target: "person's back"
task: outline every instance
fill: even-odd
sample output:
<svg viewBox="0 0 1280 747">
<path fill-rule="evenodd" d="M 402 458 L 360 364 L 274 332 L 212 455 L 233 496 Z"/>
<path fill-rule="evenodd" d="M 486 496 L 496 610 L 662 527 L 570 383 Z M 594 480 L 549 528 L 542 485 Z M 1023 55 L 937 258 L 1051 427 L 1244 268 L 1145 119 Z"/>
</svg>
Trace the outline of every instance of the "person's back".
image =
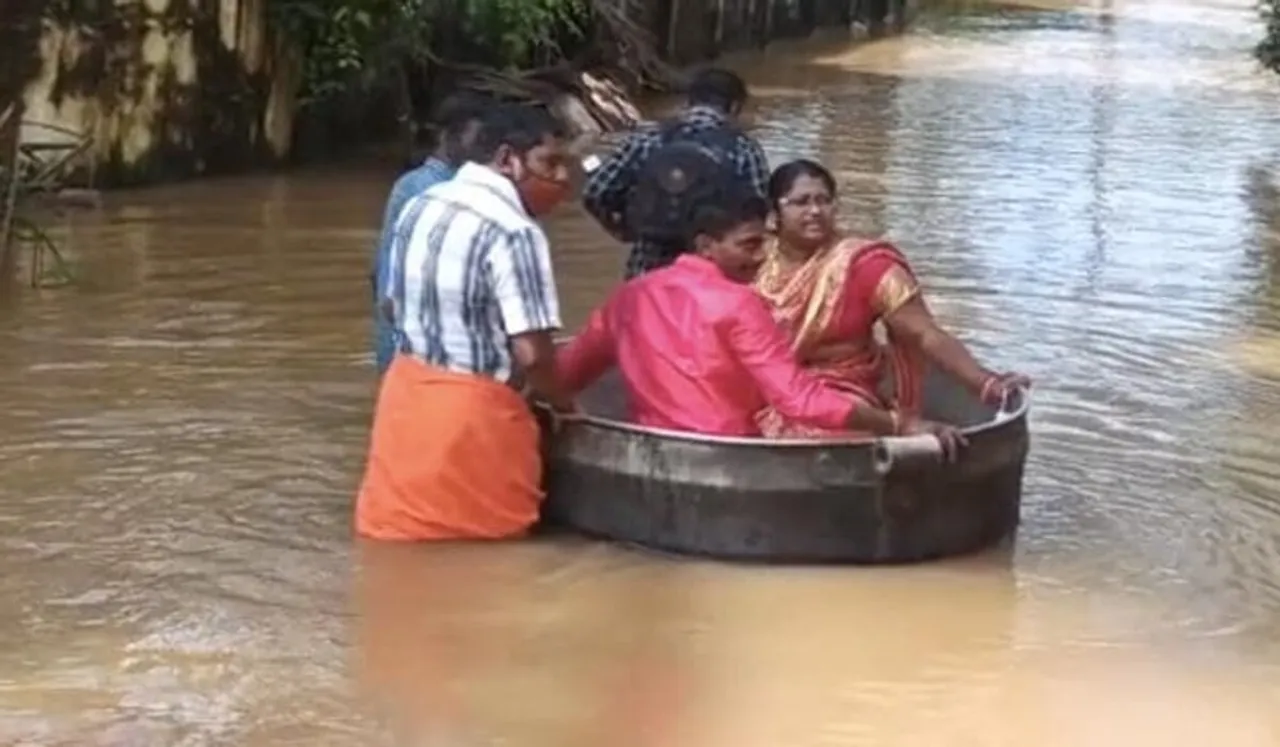
<svg viewBox="0 0 1280 747">
<path fill-rule="evenodd" d="M 405 216 L 406 224 L 418 226 L 422 240 L 409 243 L 397 261 L 401 269 L 387 291 L 396 308 L 395 327 L 410 349 L 438 368 L 504 380 L 512 374 L 512 363 L 506 348 L 507 328 L 498 306 L 489 302 L 496 290 L 486 281 L 490 262 L 501 258 L 495 254 L 508 250 L 540 260 L 531 247 L 546 240 L 533 234 L 541 231 L 524 211 L 513 192 L 503 188 L 503 178 L 480 164 L 465 164 L 453 179 L 436 185 L 408 205 Z M 528 292 L 547 297 L 541 303 L 522 306 L 546 317 L 555 310 L 554 288 L 526 280 Z M 497 241 L 501 236 L 502 248 L 485 256 L 474 251 L 473 242 L 487 238 Z M 550 263 L 542 263 L 537 277 L 552 278 Z M 543 318 L 525 321 L 540 326 L 554 320 Z"/>
<path fill-rule="evenodd" d="M 797 390 L 769 375 L 754 386 L 743 386 L 752 376 L 739 356 L 740 338 L 751 330 L 748 320 L 768 313 L 759 297 L 750 288 L 727 279 L 709 259 L 685 254 L 671 265 L 628 282 L 605 309 L 600 322 L 608 327 L 613 340 L 616 364 L 631 393 L 629 418 L 638 424 L 667 429 L 719 435 L 759 435 L 753 416 L 774 399 L 792 400 Z M 852 403 L 845 399 L 832 416 L 837 425 L 843 424 Z M 789 410 L 807 407 L 802 403 L 784 407 Z M 565 365 L 567 372 L 576 369 L 570 359 Z"/>
<path fill-rule="evenodd" d="M 453 96 L 443 102 L 436 113 L 437 141 L 435 151 L 419 165 L 399 176 L 391 188 L 384 210 L 383 221 L 373 259 L 373 267 L 370 277 L 374 303 L 375 331 L 375 363 L 380 376 L 385 373 L 396 351 L 396 340 L 387 313 L 380 305 L 388 279 L 388 266 L 399 219 L 411 200 L 433 186 L 451 179 L 461 163 L 463 151 L 470 146 L 484 111 L 491 104 L 485 99 L 473 96 Z"/>
<path fill-rule="evenodd" d="M 768 175 L 767 162 L 760 144 L 740 130 L 736 121 L 747 100 L 747 89 L 741 78 L 728 70 L 710 68 L 696 74 L 689 87 L 687 109 L 675 119 L 634 132 L 623 145 L 590 174 L 583 192 L 583 206 L 613 237 L 632 245 L 627 262 L 626 277 L 630 278 L 669 264 L 684 250 L 683 243 L 666 229 L 673 223 L 667 210 L 653 210 L 645 205 L 644 194 L 636 194 L 644 187 L 650 162 L 655 156 L 672 147 L 688 143 L 714 153 L 739 187 L 764 197 Z"/>
</svg>

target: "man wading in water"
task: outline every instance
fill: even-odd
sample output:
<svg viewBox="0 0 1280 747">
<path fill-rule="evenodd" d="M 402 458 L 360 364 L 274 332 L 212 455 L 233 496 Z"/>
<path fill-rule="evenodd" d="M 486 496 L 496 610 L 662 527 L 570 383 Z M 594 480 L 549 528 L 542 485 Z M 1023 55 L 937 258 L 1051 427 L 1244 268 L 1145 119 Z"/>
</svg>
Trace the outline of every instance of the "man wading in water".
<svg viewBox="0 0 1280 747">
<path fill-rule="evenodd" d="M 375 329 L 375 356 L 378 374 L 382 376 L 389 366 L 397 346 L 388 317 L 388 311 L 380 303 L 386 289 L 388 260 L 396 223 L 408 202 L 434 185 L 451 179 L 463 161 L 462 154 L 473 142 L 481 117 L 490 102 L 474 94 L 461 93 L 447 98 L 439 107 L 434 118 L 438 131 L 435 151 L 419 166 L 404 173 L 396 180 L 389 194 L 370 278 L 373 296 Z"/>
<path fill-rule="evenodd" d="M 590 175 L 584 188 L 583 206 L 608 232 L 620 241 L 633 243 L 625 271 L 628 279 L 670 264 L 687 249 L 686 238 L 666 212 L 661 187 L 655 185 L 665 177 L 667 163 L 685 160 L 692 149 L 716 161 L 732 179 L 761 198 L 765 197 L 769 171 L 765 156 L 759 144 L 740 130 L 736 121 L 749 97 L 746 85 L 736 73 L 711 67 L 696 74 L 689 85 L 686 111 L 674 119 L 636 131 Z"/>
<path fill-rule="evenodd" d="M 562 327 L 547 238 L 536 219 L 554 209 L 571 191 L 563 128 L 547 111 L 527 106 L 501 104 L 486 112 L 466 162 L 453 178 L 410 200 L 395 228 L 385 296 L 394 310 L 394 331 L 400 346 L 379 389 L 365 473 L 356 504 L 356 530 L 361 536 L 385 540 L 487 539 L 521 536 L 535 523 L 542 498 L 538 424 L 519 390 L 520 379 L 558 411 L 574 407 L 556 378 L 552 333 Z"/>
</svg>

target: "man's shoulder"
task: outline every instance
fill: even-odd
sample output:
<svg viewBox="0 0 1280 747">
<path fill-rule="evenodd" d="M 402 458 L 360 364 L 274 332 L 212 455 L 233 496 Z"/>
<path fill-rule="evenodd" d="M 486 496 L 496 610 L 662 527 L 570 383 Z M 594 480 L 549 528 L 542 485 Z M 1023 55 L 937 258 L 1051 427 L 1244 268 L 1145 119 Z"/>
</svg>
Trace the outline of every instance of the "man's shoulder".
<svg viewBox="0 0 1280 747">
<path fill-rule="evenodd" d="M 452 178 L 454 170 L 443 162 L 429 160 L 403 173 L 393 183 L 393 191 L 412 188 L 416 191 L 420 191 L 440 183 L 445 183 Z"/>
<path fill-rule="evenodd" d="M 726 300 L 736 303 L 759 298 L 751 286 L 733 281 L 714 273 L 695 272 L 677 261 L 629 280 L 624 286 L 634 286 L 637 290 L 663 288 L 678 288 L 699 299 L 715 299 L 719 306 Z"/>
<path fill-rule="evenodd" d="M 732 134 L 736 146 L 741 152 L 753 154 L 757 152 L 763 153 L 763 149 L 758 139 L 741 129 L 735 129 Z"/>
<path fill-rule="evenodd" d="M 727 299 L 731 299 L 735 309 L 741 309 L 744 305 L 757 306 L 767 303 L 751 283 L 733 281 L 726 278 L 721 282 L 717 283 L 716 288 Z"/>
<path fill-rule="evenodd" d="M 686 269 L 674 264 L 647 273 L 629 281 L 614 294 L 621 306 L 630 309 L 642 306 L 655 306 L 668 307 L 674 302 L 695 310 L 698 317 L 718 330 L 727 331 L 745 318 L 758 318 L 763 304 L 767 314 L 767 303 L 755 291 L 752 286 L 713 275 L 694 277 Z M 646 301 L 641 303 L 634 302 L 642 298 Z"/>
<path fill-rule="evenodd" d="M 660 135 L 668 124 L 668 120 L 647 120 L 636 125 L 628 134 L 629 139 L 639 139 L 641 140 L 650 139 Z"/>
<path fill-rule="evenodd" d="M 744 314 L 757 311 L 761 308 L 767 308 L 767 302 L 755 289 L 753 285 L 720 277 L 706 284 L 707 291 L 714 299 L 714 306 L 724 321 L 732 322 L 742 319 Z"/>
<path fill-rule="evenodd" d="M 710 118 L 703 116 L 687 120 L 683 124 L 691 136 L 705 143 L 731 150 L 740 155 L 750 155 L 761 149 L 757 140 L 734 121 L 727 119 Z"/>
<path fill-rule="evenodd" d="M 637 125 L 627 133 L 620 143 L 616 146 L 615 153 L 626 154 L 632 157 L 650 152 L 657 143 L 661 142 L 663 131 L 663 122 L 647 121 Z"/>
<path fill-rule="evenodd" d="M 426 191 L 427 197 L 443 198 L 447 198 L 465 188 L 465 182 L 455 179 L 449 179 L 445 180 L 432 180 L 430 186 Z"/>
<path fill-rule="evenodd" d="M 472 215 L 481 223 L 497 227 L 505 234 L 530 231 L 536 236 L 545 238 L 541 228 L 525 211 L 506 198 L 483 185 L 456 179 L 434 185 L 425 192 L 425 198 L 437 204 L 449 205 Z"/>
<path fill-rule="evenodd" d="M 625 280 L 614 288 L 609 294 L 607 302 L 608 306 L 615 308 L 632 304 L 636 299 L 651 295 L 660 288 L 672 286 L 677 277 L 670 272 L 672 267 L 668 266 L 638 275 Z"/>
</svg>

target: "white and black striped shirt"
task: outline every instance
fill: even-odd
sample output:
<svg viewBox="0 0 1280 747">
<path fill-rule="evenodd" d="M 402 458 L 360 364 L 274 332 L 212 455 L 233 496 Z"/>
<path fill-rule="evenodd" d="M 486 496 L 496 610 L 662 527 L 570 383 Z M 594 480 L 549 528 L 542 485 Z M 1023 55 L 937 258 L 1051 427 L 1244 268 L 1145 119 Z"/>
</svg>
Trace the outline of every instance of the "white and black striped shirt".
<svg viewBox="0 0 1280 747">
<path fill-rule="evenodd" d="M 561 321 L 548 241 L 541 227 L 527 214 L 511 181 L 486 166 L 468 162 L 451 180 L 434 186 L 411 200 L 398 217 L 385 294 L 394 303 L 395 329 L 399 350 L 451 371 L 478 374 L 506 382 L 513 378 L 508 338 L 529 332 L 560 329 Z"/>
</svg>

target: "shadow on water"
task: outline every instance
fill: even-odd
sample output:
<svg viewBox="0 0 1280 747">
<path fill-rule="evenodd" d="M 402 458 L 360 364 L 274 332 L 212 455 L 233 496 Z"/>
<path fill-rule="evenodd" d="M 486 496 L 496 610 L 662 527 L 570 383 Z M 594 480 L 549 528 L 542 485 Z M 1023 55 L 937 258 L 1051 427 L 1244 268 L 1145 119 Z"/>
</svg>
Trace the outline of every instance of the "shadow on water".
<svg viewBox="0 0 1280 747">
<path fill-rule="evenodd" d="M 354 745 L 451 743 L 695 745 L 1275 745 L 1279 726 L 1280 473 L 1273 427 L 1280 407 L 1275 178 L 1278 81 L 1257 73 L 1248 54 L 1257 25 L 1245 0 L 1104 2 L 1080 9 L 1034 0 L 1045 9 L 933 16 L 910 36 L 864 44 L 790 44 L 740 63 L 759 92 L 750 116 L 772 160 L 816 156 L 840 175 L 842 213 L 852 231 L 895 238 L 916 264 L 937 314 L 996 366 L 1021 368 L 1038 377 L 1023 526 L 1015 551 L 910 569 L 760 569 L 678 561 L 563 539 L 486 548 L 352 548 L 349 505 L 362 465 L 372 391 L 366 272 L 390 171 L 349 165 L 276 177 L 230 178 L 111 196 L 103 215 L 73 228 L 86 286 L 59 293 L 24 294 L 0 307 L 0 564 L 0 743 L 52 745 Z M 561 297 L 572 327 L 619 277 L 624 251 L 573 208 L 550 221 Z"/>
<path fill-rule="evenodd" d="M 920 677 L 959 684 L 970 679 L 972 657 L 999 663 L 1011 652 L 1015 586 L 1007 555 L 993 554 L 948 567 L 855 575 L 831 569 L 756 569 L 659 559 L 596 545 L 568 557 L 564 547 L 536 543 L 492 548 L 434 548 L 362 547 L 357 589 L 357 660 L 361 687 L 399 734 L 480 744 L 519 735 L 521 744 L 723 744 L 770 745 L 789 738 L 805 739 L 871 712 L 908 714 L 913 706 L 900 696 Z M 945 626 L 935 624 L 947 601 L 963 594 L 980 603 L 958 609 Z M 827 611 L 821 618 L 792 614 L 819 596 Z M 849 641 L 848 629 L 856 624 L 859 635 Z M 867 618 L 873 606 L 885 612 Z"/>
<path fill-rule="evenodd" d="M 432 548 L 360 545 L 355 593 L 355 672 L 362 691 L 394 733 L 413 741 L 425 738 L 464 744 L 481 744 L 519 736 L 521 745 L 610 744 L 637 746 L 666 744 L 663 732 L 682 721 L 696 683 L 687 652 L 688 642 L 675 622 L 687 619 L 693 602 L 675 578 L 683 570 L 678 564 L 639 575 L 632 559 L 601 546 L 586 546 L 570 556 L 562 545 L 533 542 L 488 547 L 446 546 Z"/>
</svg>

